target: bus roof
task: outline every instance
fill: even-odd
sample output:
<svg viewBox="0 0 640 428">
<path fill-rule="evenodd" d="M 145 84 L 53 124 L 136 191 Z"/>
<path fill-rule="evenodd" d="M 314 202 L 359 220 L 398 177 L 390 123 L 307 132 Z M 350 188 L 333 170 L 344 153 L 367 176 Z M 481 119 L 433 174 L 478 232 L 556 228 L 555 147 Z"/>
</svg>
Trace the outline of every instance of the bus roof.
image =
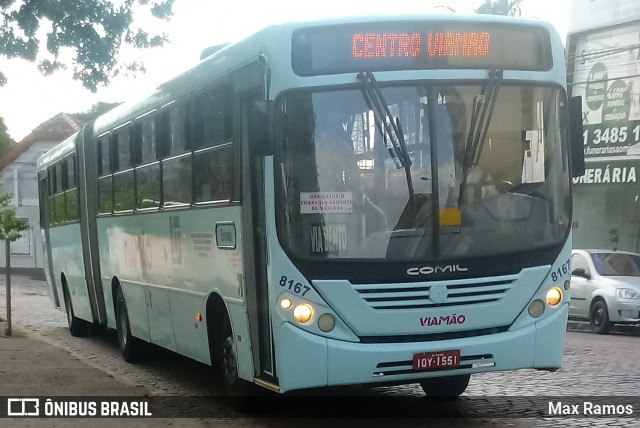
<svg viewBox="0 0 640 428">
<path fill-rule="evenodd" d="M 291 40 L 292 34 L 299 29 L 315 27 L 329 27 L 333 25 L 384 22 L 414 22 L 419 21 L 450 22 L 466 22 L 505 23 L 543 27 L 560 40 L 553 26 L 545 21 L 489 15 L 438 14 L 426 15 L 382 16 L 344 17 L 339 18 L 285 23 L 267 27 L 241 40 L 220 49 L 201 61 L 196 65 L 166 82 L 160 84 L 152 93 L 137 100 L 126 102 L 95 120 L 94 135 L 99 136 L 118 126 L 134 119 L 179 98 L 183 95 L 208 85 L 224 78 L 230 70 L 235 70 L 256 61 L 261 53 L 266 55 L 272 67 L 290 66 Z"/>
</svg>

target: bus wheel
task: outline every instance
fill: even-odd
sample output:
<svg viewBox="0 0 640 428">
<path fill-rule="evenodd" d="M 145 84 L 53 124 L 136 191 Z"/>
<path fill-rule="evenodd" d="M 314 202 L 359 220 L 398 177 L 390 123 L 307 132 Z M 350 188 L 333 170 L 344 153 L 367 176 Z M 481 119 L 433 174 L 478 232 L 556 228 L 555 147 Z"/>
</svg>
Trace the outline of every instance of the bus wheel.
<svg viewBox="0 0 640 428">
<path fill-rule="evenodd" d="M 126 304 L 121 290 L 118 288 L 116 299 L 116 305 L 115 309 L 116 315 L 116 327 L 119 346 L 125 361 L 131 363 L 137 362 L 143 359 L 144 351 L 144 345 L 142 341 L 132 336 L 130 326 Z"/>
<path fill-rule="evenodd" d="M 459 375 L 457 376 L 439 377 L 426 379 L 420 382 L 422 388 L 426 395 L 432 397 L 455 398 L 462 394 L 467 388 L 471 375 Z"/>
<path fill-rule="evenodd" d="M 69 328 L 71 335 L 75 337 L 85 337 L 89 335 L 90 329 L 90 324 L 83 320 L 76 317 L 73 310 L 72 303 L 66 283 L 65 282 L 63 290 L 66 314 Z"/>
<path fill-rule="evenodd" d="M 223 330 L 222 339 L 222 360 L 221 364 L 223 384 L 226 396 L 230 399 L 232 406 L 237 410 L 243 412 L 249 412 L 254 410 L 255 400 L 250 399 L 256 395 L 256 389 L 254 385 L 240 378 L 238 374 L 238 362 L 234 338 L 229 320 L 227 319 Z"/>
<path fill-rule="evenodd" d="M 591 329 L 593 333 L 600 334 L 605 334 L 609 333 L 612 329 L 613 325 L 609 320 L 608 309 L 605 302 L 600 300 L 593 304 L 590 313 L 590 319 Z"/>
</svg>

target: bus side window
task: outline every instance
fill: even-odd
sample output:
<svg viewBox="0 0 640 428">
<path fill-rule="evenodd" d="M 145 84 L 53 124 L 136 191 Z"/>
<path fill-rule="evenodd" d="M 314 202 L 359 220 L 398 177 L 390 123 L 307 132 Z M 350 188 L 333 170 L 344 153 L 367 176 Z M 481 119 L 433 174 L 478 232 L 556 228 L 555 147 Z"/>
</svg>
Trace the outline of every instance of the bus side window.
<svg viewBox="0 0 640 428">
<path fill-rule="evenodd" d="M 231 122 L 232 114 L 232 93 L 229 87 L 207 89 L 195 95 L 192 99 L 191 105 L 192 121 L 191 125 L 192 129 L 192 139 L 190 147 L 194 149 L 205 147 L 212 147 L 231 140 L 232 130 Z"/>
<path fill-rule="evenodd" d="M 187 141 L 186 115 L 188 102 L 183 100 L 163 109 L 161 116 L 162 127 L 157 126 L 159 155 L 160 157 L 170 156 L 170 159 L 162 159 L 162 179 L 163 205 L 168 207 L 188 205 L 192 203 L 192 154 L 186 152 L 188 146 Z M 163 133 L 167 132 L 166 141 Z"/>
<path fill-rule="evenodd" d="M 47 171 L 48 179 L 48 190 L 47 194 L 49 207 L 48 218 L 48 222 L 50 225 L 54 225 L 56 216 L 55 215 L 55 168 L 52 166 L 50 166 Z"/>
<path fill-rule="evenodd" d="M 55 214 L 54 221 L 56 224 L 60 224 L 64 223 L 65 219 L 65 197 L 63 189 L 63 173 L 62 162 L 58 162 L 55 166 L 55 203 Z"/>
<path fill-rule="evenodd" d="M 113 195 L 111 170 L 109 138 L 105 137 L 98 141 L 98 153 L 99 157 L 98 162 L 98 173 L 99 177 L 98 184 L 98 212 L 101 214 L 109 214 L 112 212 L 113 204 Z"/>
<path fill-rule="evenodd" d="M 232 126 L 233 99 L 230 87 L 225 87 L 208 90 L 194 98 L 194 106 L 200 113 L 196 115 L 196 122 L 192 125 L 197 128 L 201 139 L 195 141 L 197 147 L 211 147 L 213 148 L 194 152 L 195 196 L 196 202 L 220 201 L 229 201 L 233 190 L 233 159 Z"/>
<path fill-rule="evenodd" d="M 204 151 L 198 152 L 194 154 L 194 162 L 196 202 L 219 201 L 227 201 L 231 198 L 233 189 L 233 145 L 229 142 L 228 144 Z"/>
<path fill-rule="evenodd" d="M 73 155 L 68 157 L 63 161 L 66 166 L 65 195 L 65 219 L 67 222 L 78 220 L 77 183 L 76 170 L 76 164 L 75 151 Z"/>
<path fill-rule="evenodd" d="M 168 112 L 169 118 L 169 154 L 171 156 L 183 153 L 188 149 L 187 139 L 186 116 L 187 110 L 187 102 L 178 102 L 173 106 L 172 106 Z"/>
<path fill-rule="evenodd" d="M 117 150 L 112 159 L 117 161 L 117 168 L 118 172 L 113 174 L 114 211 L 118 212 L 131 210 L 135 207 L 134 169 L 129 169 L 132 165 L 130 139 L 131 132 L 129 127 L 118 129 L 117 134 L 111 134 L 115 139 L 116 144 L 111 149 Z"/>
<path fill-rule="evenodd" d="M 45 216 L 45 211 L 43 208 L 48 202 L 48 176 L 43 177 L 39 179 L 38 191 L 39 193 L 39 207 L 42 207 L 39 211 L 40 216 L 39 217 L 40 227 L 43 228 L 49 225 L 49 218 Z"/>
<path fill-rule="evenodd" d="M 135 182 L 136 208 L 140 209 L 155 208 L 160 207 L 160 163 L 156 161 L 157 155 L 156 150 L 157 146 L 156 139 L 156 126 L 158 115 L 148 115 L 134 125 L 132 134 L 131 145 L 132 162 L 135 166 Z"/>
<path fill-rule="evenodd" d="M 131 157 L 130 136 L 130 132 L 128 128 L 119 131 L 117 135 L 118 157 L 118 170 L 126 169 L 133 165 L 133 160 Z"/>
<path fill-rule="evenodd" d="M 142 144 L 141 149 L 141 162 L 145 164 L 156 160 L 156 123 L 155 118 L 148 118 L 142 122 L 142 131 L 141 140 Z"/>
<path fill-rule="evenodd" d="M 109 137 L 109 167 L 108 171 L 111 172 L 117 171 L 119 168 L 119 148 L 118 150 L 119 143 L 119 139 L 118 134 L 113 133 Z"/>
<path fill-rule="evenodd" d="M 130 152 L 131 164 L 134 166 L 139 165 L 142 161 L 142 123 L 137 122 L 129 129 Z"/>
<path fill-rule="evenodd" d="M 171 142 L 171 113 L 173 109 L 164 107 L 160 114 L 155 117 L 156 149 L 156 158 L 160 159 L 169 155 Z"/>
</svg>

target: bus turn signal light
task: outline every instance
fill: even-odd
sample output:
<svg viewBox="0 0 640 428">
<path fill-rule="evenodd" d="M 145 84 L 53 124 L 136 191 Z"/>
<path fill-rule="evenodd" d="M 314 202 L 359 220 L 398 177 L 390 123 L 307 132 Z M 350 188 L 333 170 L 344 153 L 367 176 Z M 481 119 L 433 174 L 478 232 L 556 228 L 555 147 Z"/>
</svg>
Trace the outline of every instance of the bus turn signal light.
<svg viewBox="0 0 640 428">
<path fill-rule="evenodd" d="M 287 310 L 291 308 L 293 304 L 292 300 L 289 298 L 285 297 L 280 301 L 280 305 L 282 309 Z"/>
</svg>

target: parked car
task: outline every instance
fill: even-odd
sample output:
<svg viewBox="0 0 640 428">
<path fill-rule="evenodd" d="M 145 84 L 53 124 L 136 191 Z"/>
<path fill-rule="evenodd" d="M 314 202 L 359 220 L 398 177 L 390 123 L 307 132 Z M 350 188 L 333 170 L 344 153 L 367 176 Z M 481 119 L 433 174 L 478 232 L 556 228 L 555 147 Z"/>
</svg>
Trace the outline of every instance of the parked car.
<svg viewBox="0 0 640 428">
<path fill-rule="evenodd" d="M 594 333 L 604 334 L 610 332 L 614 324 L 640 324 L 640 254 L 622 251 L 600 250 L 572 250 L 572 275 L 571 280 L 569 317 L 573 319 L 582 319 L 589 320 Z"/>
</svg>

